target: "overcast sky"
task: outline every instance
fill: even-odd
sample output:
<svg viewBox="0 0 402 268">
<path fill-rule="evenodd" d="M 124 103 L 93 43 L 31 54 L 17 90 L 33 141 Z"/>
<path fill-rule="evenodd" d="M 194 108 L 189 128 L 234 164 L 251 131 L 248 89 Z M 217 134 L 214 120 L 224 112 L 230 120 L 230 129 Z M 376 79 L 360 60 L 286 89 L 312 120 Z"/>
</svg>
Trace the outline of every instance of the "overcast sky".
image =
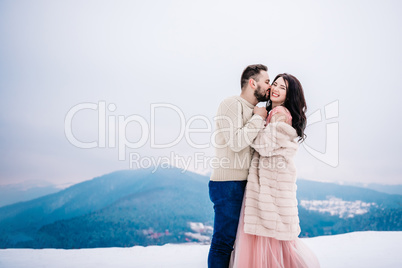
<svg viewBox="0 0 402 268">
<path fill-rule="evenodd" d="M 309 124 L 306 131 L 308 138 L 300 147 L 296 160 L 299 177 L 318 181 L 402 184 L 402 147 L 399 111 L 402 94 L 400 79 L 402 75 L 402 19 L 399 12 L 402 8 L 401 1 L 141 1 L 15 1 L 0 1 L 0 150 L 0 184 L 47 181 L 54 184 L 75 183 L 121 169 L 136 168 L 137 164 L 146 164 L 146 160 L 164 161 L 172 156 L 193 161 L 190 170 L 208 173 L 208 168 L 194 162 L 200 153 L 204 160 L 214 155 L 213 147 L 197 148 L 191 143 L 208 145 L 214 126 L 213 118 L 221 101 L 226 97 L 240 94 L 240 74 L 248 64 L 262 63 L 268 66 L 271 80 L 279 73 L 287 72 L 296 76 L 303 85 L 308 106 Z M 84 143 L 97 142 L 95 148 L 80 148 L 66 136 L 65 118 L 76 140 Z M 181 130 L 188 128 L 203 128 L 204 132 L 190 134 L 188 140 Z M 124 143 L 123 137 L 133 144 L 144 144 L 135 149 L 117 146 Z M 180 141 L 169 148 L 157 148 L 151 143 L 167 144 L 176 140 Z M 108 131 L 112 125 L 116 126 L 115 147 Z M 151 137 L 151 120 L 155 121 L 153 141 Z M 105 144 L 100 140 L 104 135 L 103 123 L 106 128 Z"/>
</svg>

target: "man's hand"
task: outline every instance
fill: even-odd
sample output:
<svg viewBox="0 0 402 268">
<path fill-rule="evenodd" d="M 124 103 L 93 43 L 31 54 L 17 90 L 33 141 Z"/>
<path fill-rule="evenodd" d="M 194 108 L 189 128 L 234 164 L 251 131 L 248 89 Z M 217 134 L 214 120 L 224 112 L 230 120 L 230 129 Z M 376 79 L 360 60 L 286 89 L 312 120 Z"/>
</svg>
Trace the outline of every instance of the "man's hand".
<svg viewBox="0 0 402 268">
<path fill-rule="evenodd" d="M 264 118 L 262 119 L 266 119 L 267 115 L 267 111 L 265 107 L 259 107 L 255 106 L 253 111 L 255 115 L 256 114 L 257 114 L 261 116 L 262 117 Z"/>
</svg>

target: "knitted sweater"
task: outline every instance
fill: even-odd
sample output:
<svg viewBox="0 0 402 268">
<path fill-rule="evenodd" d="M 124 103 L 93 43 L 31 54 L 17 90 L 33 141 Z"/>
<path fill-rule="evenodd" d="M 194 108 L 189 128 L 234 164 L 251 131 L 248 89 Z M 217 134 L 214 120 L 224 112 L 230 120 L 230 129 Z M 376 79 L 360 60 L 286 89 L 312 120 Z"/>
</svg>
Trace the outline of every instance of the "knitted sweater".
<svg viewBox="0 0 402 268">
<path fill-rule="evenodd" d="M 300 233 L 300 231 L 296 194 L 297 187 L 296 182 L 296 171 L 293 159 L 298 147 L 296 130 L 291 126 L 283 122 L 269 123 L 264 129 L 260 131 L 252 146 L 256 151 L 253 156 L 245 194 L 244 225 L 244 229 L 245 233 L 262 236 L 272 237 L 279 240 L 294 240 Z"/>
<path fill-rule="evenodd" d="M 258 133 L 264 126 L 264 119 L 259 115 L 253 115 L 253 110 L 255 106 L 239 96 L 233 96 L 222 101 L 218 109 L 215 119 L 215 131 L 213 135 L 213 141 L 215 149 L 215 158 L 211 161 L 212 167 L 211 181 L 237 181 L 246 180 L 248 174 L 251 161 L 252 148 L 250 146 L 253 141 L 256 137 Z"/>
</svg>

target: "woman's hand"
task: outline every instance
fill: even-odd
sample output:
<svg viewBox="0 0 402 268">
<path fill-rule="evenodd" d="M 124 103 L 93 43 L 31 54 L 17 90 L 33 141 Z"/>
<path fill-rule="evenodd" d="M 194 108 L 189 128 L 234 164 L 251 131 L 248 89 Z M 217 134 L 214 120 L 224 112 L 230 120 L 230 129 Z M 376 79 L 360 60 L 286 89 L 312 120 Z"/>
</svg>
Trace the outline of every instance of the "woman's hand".
<svg viewBox="0 0 402 268">
<path fill-rule="evenodd" d="M 285 122 L 286 124 L 287 119 L 287 115 L 285 113 L 279 112 L 275 114 L 271 117 L 270 123 L 281 122 Z"/>
</svg>

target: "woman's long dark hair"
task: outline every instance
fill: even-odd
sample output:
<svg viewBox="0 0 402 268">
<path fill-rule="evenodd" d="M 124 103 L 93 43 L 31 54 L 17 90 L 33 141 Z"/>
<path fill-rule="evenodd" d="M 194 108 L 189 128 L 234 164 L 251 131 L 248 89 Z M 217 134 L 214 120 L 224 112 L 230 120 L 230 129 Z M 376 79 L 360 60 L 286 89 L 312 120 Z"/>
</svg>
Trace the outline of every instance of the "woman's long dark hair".
<svg viewBox="0 0 402 268">
<path fill-rule="evenodd" d="M 299 80 L 291 74 L 284 73 L 276 76 L 272 84 L 279 78 L 281 77 L 285 80 L 287 84 L 286 93 L 286 97 L 285 101 L 282 105 L 287 108 L 290 112 L 292 117 L 292 126 L 296 131 L 299 137 L 299 142 L 303 142 L 307 136 L 304 133 L 307 121 L 305 113 L 307 109 L 306 103 L 302 86 Z M 272 102 L 268 100 L 267 107 L 268 114 L 272 108 Z"/>
</svg>

